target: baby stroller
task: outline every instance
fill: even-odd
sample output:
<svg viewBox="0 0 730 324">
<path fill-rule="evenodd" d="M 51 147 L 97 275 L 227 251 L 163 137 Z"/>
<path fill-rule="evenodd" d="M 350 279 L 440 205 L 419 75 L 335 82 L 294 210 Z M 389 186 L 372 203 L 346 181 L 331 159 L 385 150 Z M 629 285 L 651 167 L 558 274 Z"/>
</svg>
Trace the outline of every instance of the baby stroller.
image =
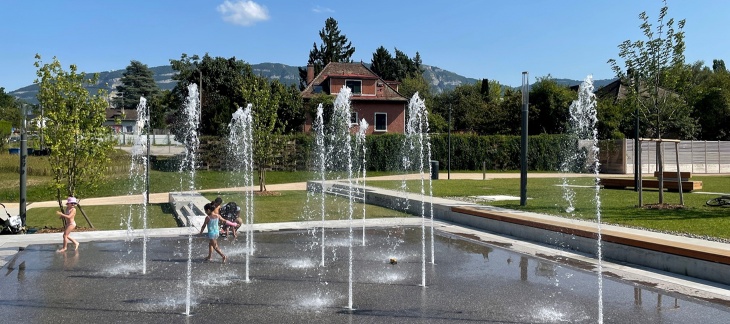
<svg viewBox="0 0 730 324">
<path fill-rule="evenodd" d="M 25 229 L 22 225 L 21 217 L 17 215 L 11 216 L 7 210 L 6 206 L 4 204 L 0 203 L 4 210 L 5 215 L 0 214 L 0 222 L 2 222 L 2 228 L 0 233 L 5 234 L 12 234 L 25 233 Z"/>
<path fill-rule="evenodd" d="M 235 202 L 230 202 L 220 207 L 220 214 L 226 221 L 238 224 L 235 226 L 226 225 L 226 223 L 221 223 L 221 230 L 220 232 L 222 236 L 227 236 L 229 230 L 233 229 L 233 235 L 236 236 L 236 232 L 241 223 L 240 218 L 240 209 Z"/>
</svg>

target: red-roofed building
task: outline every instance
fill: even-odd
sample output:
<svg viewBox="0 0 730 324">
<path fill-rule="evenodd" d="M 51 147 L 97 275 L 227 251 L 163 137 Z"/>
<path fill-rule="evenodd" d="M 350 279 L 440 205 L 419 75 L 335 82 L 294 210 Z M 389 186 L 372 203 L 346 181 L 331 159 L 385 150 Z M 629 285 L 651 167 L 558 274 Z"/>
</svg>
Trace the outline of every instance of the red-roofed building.
<svg viewBox="0 0 730 324">
<path fill-rule="evenodd" d="M 333 62 L 325 66 L 321 72 L 315 78 L 313 66 L 308 66 L 307 86 L 302 92 L 302 96 L 305 102 L 320 94 L 330 95 L 335 97 L 345 85 L 352 90 L 351 102 L 352 118 L 352 132 L 357 131 L 359 121 L 364 119 L 370 126 L 365 134 L 404 133 L 405 129 L 406 108 L 409 100 L 397 92 L 399 82 L 383 80 L 362 63 L 345 63 Z M 304 132 L 309 133 L 312 127 L 311 114 L 307 114 L 307 118 L 304 125 Z"/>
</svg>

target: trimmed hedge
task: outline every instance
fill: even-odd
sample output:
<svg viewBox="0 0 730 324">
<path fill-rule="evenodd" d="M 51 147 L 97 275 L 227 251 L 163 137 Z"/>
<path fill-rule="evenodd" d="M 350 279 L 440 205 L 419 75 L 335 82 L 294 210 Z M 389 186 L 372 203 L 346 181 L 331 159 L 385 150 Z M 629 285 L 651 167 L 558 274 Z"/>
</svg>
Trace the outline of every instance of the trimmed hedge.
<svg viewBox="0 0 730 324">
<path fill-rule="evenodd" d="M 483 136 L 471 134 L 451 134 L 451 168 L 457 170 L 481 170 L 484 162 L 488 170 L 520 170 L 520 136 L 493 135 Z M 279 135 L 277 142 L 277 149 L 272 170 L 289 171 L 314 170 L 312 154 L 315 139 L 310 135 Z M 570 138 L 565 135 L 539 135 L 528 137 L 528 169 L 534 171 L 555 171 L 560 169 L 560 164 L 564 157 Z M 366 140 L 367 150 L 367 163 L 369 171 L 393 171 L 399 169 L 402 158 L 401 152 L 405 136 L 401 134 L 385 134 L 376 136 L 368 136 Z M 206 148 L 201 150 L 201 165 L 208 165 L 212 170 L 220 167 L 221 153 L 226 151 L 221 146 L 224 141 L 212 139 L 205 139 Z M 448 160 L 448 134 L 443 134 L 430 135 L 431 151 L 431 159 L 439 161 L 439 169 L 446 169 Z"/>
</svg>

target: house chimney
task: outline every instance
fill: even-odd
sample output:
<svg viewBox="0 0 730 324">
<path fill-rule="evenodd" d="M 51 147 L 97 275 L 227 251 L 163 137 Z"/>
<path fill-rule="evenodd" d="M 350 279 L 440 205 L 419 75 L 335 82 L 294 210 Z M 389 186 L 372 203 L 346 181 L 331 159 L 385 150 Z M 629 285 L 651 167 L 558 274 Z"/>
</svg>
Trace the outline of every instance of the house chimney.
<svg viewBox="0 0 730 324">
<path fill-rule="evenodd" d="M 308 86 L 313 80 L 314 78 L 314 68 L 313 64 L 308 64 L 307 67 L 307 73 L 306 82 Z"/>
</svg>

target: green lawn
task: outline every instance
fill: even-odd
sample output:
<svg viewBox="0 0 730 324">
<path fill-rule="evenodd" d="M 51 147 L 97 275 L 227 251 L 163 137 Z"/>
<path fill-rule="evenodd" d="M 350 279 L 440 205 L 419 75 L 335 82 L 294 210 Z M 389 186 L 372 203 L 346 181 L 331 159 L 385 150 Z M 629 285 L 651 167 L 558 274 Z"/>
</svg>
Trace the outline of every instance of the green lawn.
<svg viewBox="0 0 730 324">
<path fill-rule="evenodd" d="M 697 193 L 684 193 L 685 208 L 676 210 L 637 208 L 638 194 L 631 190 L 600 190 L 601 211 L 601 222 L 658 230 L 730 239 L 730 208 L 708 207 L 704 202 L 715 196 Z M 528 180 L 528 202 L 526 207 L 520 206 L 518 201 L 501 201 L 488 203 L 495 206 L 574 218 L 594 220 L 598 217 L 594 202 L 594 188 L 575 187 L 575 213 L 566 213 L 567 204 L 563 196 L 563 190 L 559 185 L 563 180 L 545 178 Z M 320 212 L 304 213 L 307 197 L 305 192 L 285 192 L 278 196 L 257 196 L 254 201 L 256 222 L 275 222 L 320 219 Z M 446 180 L 446 172 L 441 170 L 441 180 L 433 181 L 433 194 L 440 197 L 464 197 L 482 195 L 505 195 L 520 196 L 519 179 L 471 180 Z M 28 173 L 27 197 L 29 202 L 53 200 L 55 192 L 48 187 L 52 177 L 41 171 L 46 163 L 38 157 L 30 157 L 29 165 L 34 171 Z M 130 205 L 113 206 L 89 206 L 84 208 L 97 229 L 114 229 L 127 228 L 123 220 L 129 215 Z M 18 157 L 0 154 L 0 202 L 19 201 L 19 176 L 16 169 Z M 93 191 L 89 191 L 80 198 L 122 195 L 127 195 L 132 187 L 124 168 L 117 168 Z M 195 179 L 196 189 L 224 188 L 238 185 L 241 175 L 234 172 L 198 171 Z M 187 190 L 187 186 L 181 180 L 181 175 L 176 172 L 150 171 L 151 193 Z M 28 210 L 28 226 L 33 227 L 61 227 L 54 208 L 33 208 Z M 151 206 L 148 211 L 150 228 L 175 226 L 175 222 L 167 204 Z M 302 182 L 312 179 L 312 172 L 278 172 L 267 172 L 267 184 Z M 703 191 L 730 193 L 730 176 L 703 177 L 695 175 L 692 179 L 703 181 Z M 370 217 L 393 217 L 403 214 L 373 206 L 367 206 L 366 215 Z M 326 213 L 330 219 L 343 218 L 341 203 L 333 203 Z M 402 185 L 402 181 L 368 181 L 368 186 L 378 186 L 395 189 Z M 644 194 L 644 204 L 658 203 L 658 191 L 648 189 Z M 578 186 L 591 186 L 594 181 L 590 178 L 569 179 L 570 184 Z M 224 201 L 243 202 L 243 198 L 233 193 L 223 193 Z M 679 202 L 678 193 L 666 192 L 665 202 L 675 204 Z M 408 181 L 409 190 L 420 191 L 420 180 Z M 362 207 L 358 204 L 354 209 L 356 219 L 362 212 Z M 80 214 L 77 223 L 81 226 L 88 226 Z M 387 174 L 382 172 L 368 172 L 368 176 L 377 176 Z M 140 223 L 134 223 L 132 227 L 141 228 Z M 208 198 L 213 199 L 216 194 L 209 194 Z M 137 216 L 142 212 L 134 211 Z"/>
<path fill-rule="evenodd" d="M 89 218 L 97 230 L 118 230 L 127 228 L 127 220 L 130 219 L 132 227 L 139 229 L 143 227 L 142 215 L 142 211 L 143 206 L 137 205 L 105 205 L 101 206 L 82 206 L 84 212 Z M 45 228 L 62 228 L 61 219 L 56 214 L 57 208 L 32 208 L 27 210 L 27 215 L 26 222 L 28 227 L 40 229 Z M 177 225 L 169 204 L 151 204 L 147 210 L 148 228 L 159 228 L 176 227 Z M 81 212 L 77 210 L 77 214 L 75 220 L 78 227 L 88 227 L 88 224 Z"/>
<path fill-rule="evenodd" d="M 303 191 L 281 191 L 278 196 L 254 196 L 254 223 L 286 222 L 310 220 L 316 221 L 321 220 L 321 214 L 319 202 L 315 202 L 317 197 L 312 198 L 311 210 L 307 210 L 307 193 Z M 142 206 L 136 205 L 115 205 L 111 206 L 81 206 L 97 230 L 111 230 L 126 229 L 129 219 L 134 229 L 142 228 Z M 58 208 L 32 208 L 27 210 L 27 225 L 31 228 L 61 228 L 61 222 L 55 212 Z M 169 204 L 152 204 L 147 211 L 148 221 L 148 228 L 164 228 L 177 226 L 174 216 Z M 326 220 L 349 219 L 349 214 L 345 199 L 328 196 L 325 211 Z M 367 218 L 407 217 L 407 214 L 393 210 L 372 205 L 366 205 L 365 214 Z M 226 202 L 233 201 L 239 204 L 243 204 L 245 200 L 241 193 L 223 192 L 219 195 L 206 192 L 205 197 L 212 200 L 219 196 Z M 353 203 L 353 219 L 361 219 L 363 215 L 363 203 Z M 79 227 L 88 227 L 88 223 L 79 211 L 75 219 Z"/>
<path fill-rule="evenodd" d="M 599 195 L 601 204 L 600 213 L 602 222 L 664 231 L 730 239 L 730 208 L 705 206 L 706 200 L 718 196 L 698 193 L 684 193 L 685 209 L 661 209 L 637 208 L 638 200 L 638 193 L 631 190 L 600 189 Z M 562 179 L 540 178 L 542 179 L 529 179 L 527 189 L 528 202 L 526 207 L 520 206 L 519 201 L 496 201 L 482 204 L 572 218 L 595 220 L 598 214 L 594 200 L 596 190 L 592 187 L 572 187 L 576 195 L 573 214 L 565 212 L 568 205 L 563 196 Z M 484 195 L 503 195 L 520 196 L 520 179 L 496 179 L 492 180 L 441 180 L 433 181 L 433 196 L 446 197 L 464 197 Z M 730 176 L 715 176 L 709 177 L 693 176 L 693 180 L 703 181 L 703 192 L 730 192 Z M 402 181 L 369 181 L 367 185 L 392 189 L 397 189 L 402 185 Z M 658 202 L 658 190 L 646 190 L 643 194 L 643 204 L 654 204 Z M 569 184 L 579 186 L 591 186 L 594 181 L 590 178 L 570 179 Z M 679 194 L 674 192 L 664 192 L 665 203 L 679 204 Z M 410 192 L 420 192 L 420 181 L 410 181 L 406 183 Z"/>
<path fill-rule="evenodd" d="M 308 220 L 317 221 L 322 219 L 321 205 L 318 194 L 308 198 L 307 191 L 280 191 L 279 195 L 263 196 L 254 195 L 254 211 L 255 223 L 287 222 L 292 221 L 303 221 Z M 349 219 L 348 200 L 328 195 L 325 201 L 325 215 L 326 220 Z M 365 204 L 365 218 L 406 217 L 410 215 L 397 211 L 377 206 Z M 224 203 L 233 201 L 240 205 L 245 201 L 243 195 L 239 192 L 222 192 L 220 195 L 205 193 L 205 197 L 212 200 L 219 196 L 223 199 Z M 363 219 L 363 203 L 353 203 L 353 219 Z"/>
</svg>

